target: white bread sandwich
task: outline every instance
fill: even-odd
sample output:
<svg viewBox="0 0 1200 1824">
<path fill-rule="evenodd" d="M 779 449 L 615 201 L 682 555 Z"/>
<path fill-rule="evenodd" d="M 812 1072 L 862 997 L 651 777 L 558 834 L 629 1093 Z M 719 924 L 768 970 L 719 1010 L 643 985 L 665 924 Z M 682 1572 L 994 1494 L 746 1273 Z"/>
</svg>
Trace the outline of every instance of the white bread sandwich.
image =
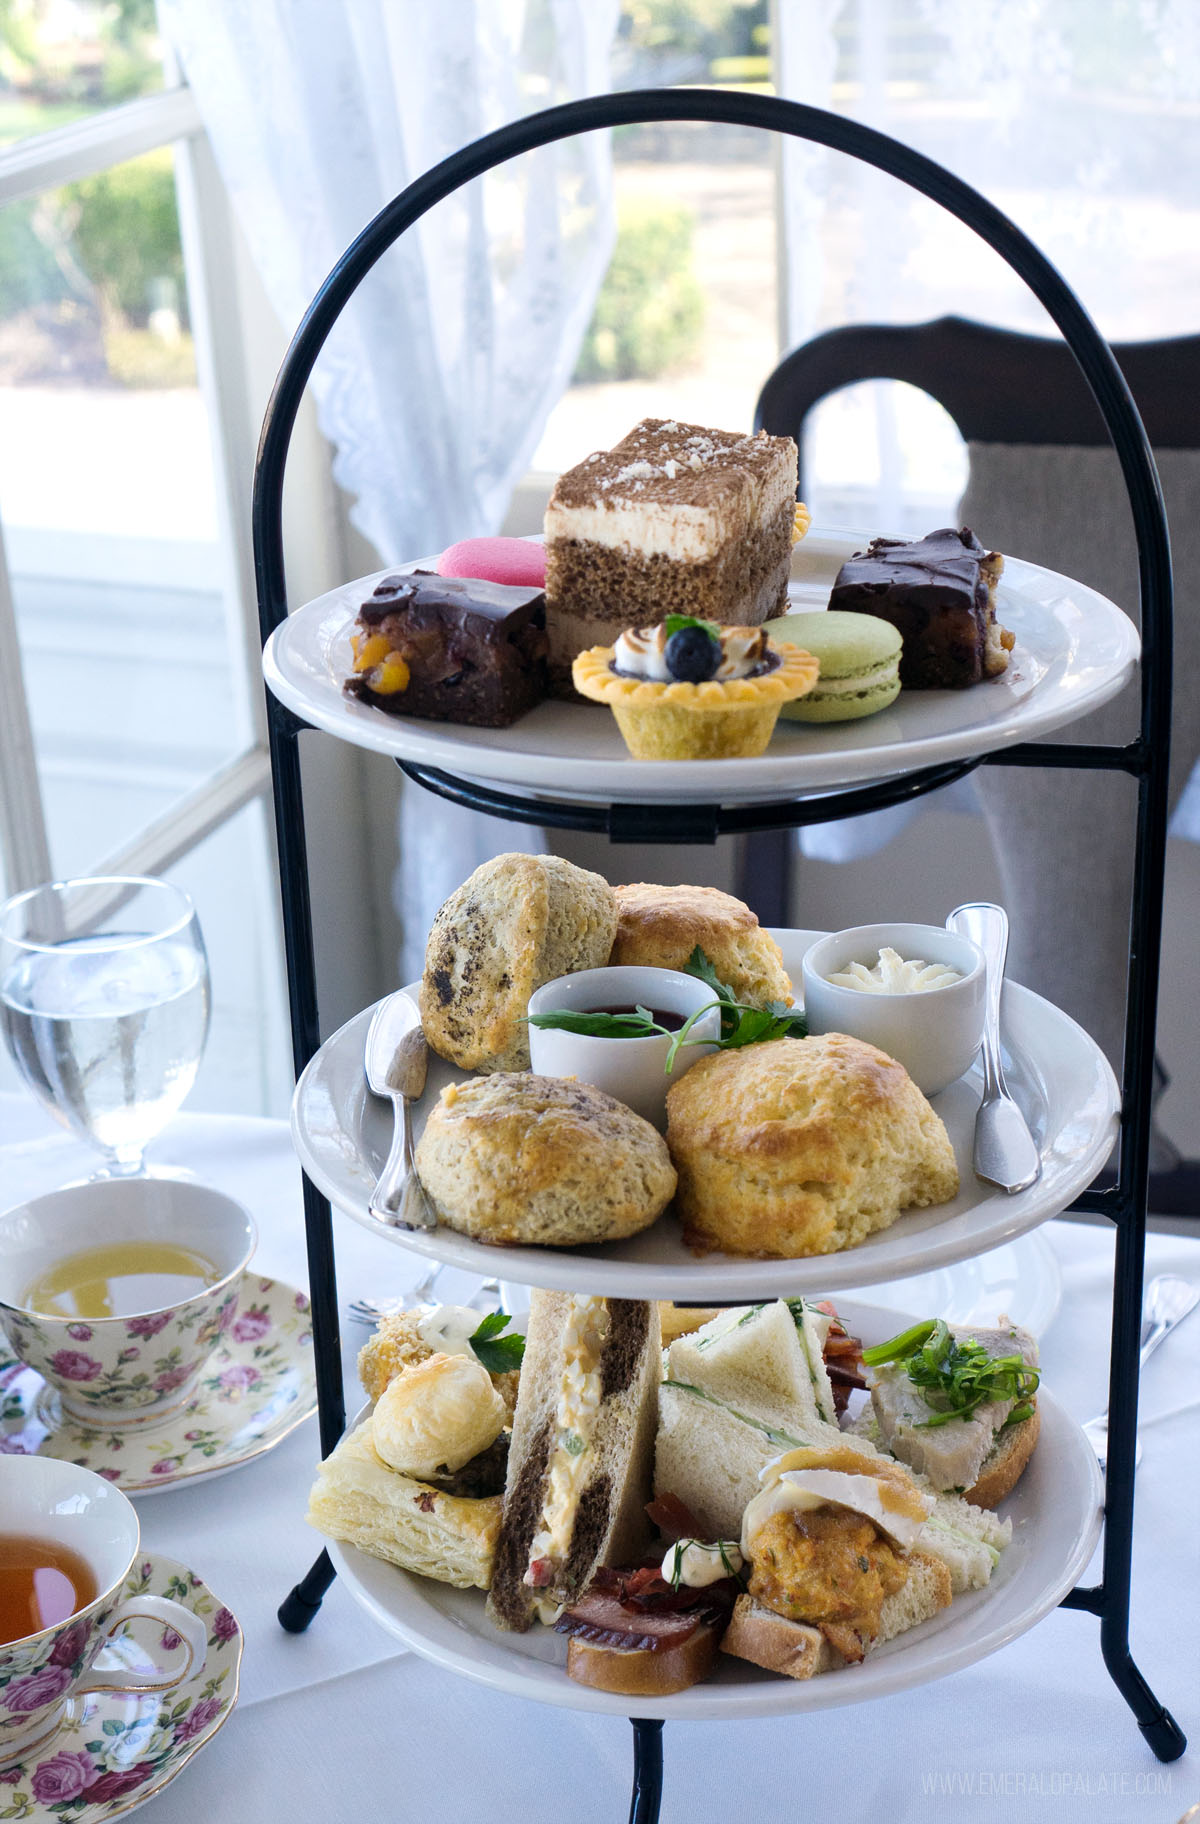
<svg viewBox="0 0 1200 1824">
<path fill-rule="evenodd" d="M 692 1335 L 679 1338 L 667 1351 L 667 1374 L 659 1393 L 660 1414 L 654 1473 L 655 1496 L 670 1494 L 682 1501 L 708 1539 L 738 1538 L 744 1509 L 758 1491 L 760 1472 L 786 1449 L 839 1442 L 841 1435 L 834 1421 L 833 1391 L 822 1360 L 821 1343 L 830 1318 L 799 1299 L 727 1310 Z"/>
<path fill-rule="evenodd" d="M 490 1619 L 503 1628 L 526 1631 L 535 1618 L 549 1621 L 587 1587 L 599 1566 L 636 1564 L 651 1535 L 644 1508 L 650 1493 L 661 1362 L 661 1338 L 657 1307 L 651 1303 L 534 1290 L 532 1294 L 524 1358 L 508 1462 L 502 1522 L 488 1604 Z"/>
<path fill-rule="evenodd" d="M 872 1378 L 871 1401 L 873 1420 L 865 1435 L 926 1478 L 933 1490 L 959 1493 L 976 1506 L 989 1509 L 1013 1490 L 1036 1445 L 1040 1422 L 1036 1404 L 1038 1349 L 1032 1334 L 1008 1322 L 991 1329 L 947 1325 L 931 1319 L 863 1353 Z"/>
<path fill-rule="evenodd" d="M 745 1510 L 760 1488 L 760 1476 L 785 1451 L 802 1446 L 834 1448 L 848 1436 L 826 1419 L 834 1397 L 820 1345 L 829 1317 L 806 1301 L 792 1300 L 725 1311 L 694 1335 L 680 1339 L 667 1351 L 667 1377 L 659 1391 L 660 1417 L 655 1459 L 655 1494 L 682 1500 L 706 1539 L 738 1539 Z M 983 1507 L 970 1505 L 952 1490 L 937 1490 L 923 1474 L 913 1470 L 910 1477 L 932 1501 L 921 1549 L 946 1565 L 954 1593 L 986 1586 L 1011 1536 L 1011 1525 Z M 850 1428 L 856 1448 L 872 1457 L 881 1451 L 877 1419 L 869 1405 Z"/>
<path fill-rule="evenodd" d="M 804 1679 L 841 1665 L 858 1663 L 877 1645 L 930 1618 L 952 1600 L 951 1577 L 942 1560 L 922 1550 L 924 1529 L 935 1504 L 900 1464 L 841 1440 L 839 1444 L 784 1453 L 763 1474 L 762 1487 L 742 1516 L 741 1551 L 750 1569 L 748 1590 L 737 1602 L 721 1649 L 773 1671 Z"/>
</svg>

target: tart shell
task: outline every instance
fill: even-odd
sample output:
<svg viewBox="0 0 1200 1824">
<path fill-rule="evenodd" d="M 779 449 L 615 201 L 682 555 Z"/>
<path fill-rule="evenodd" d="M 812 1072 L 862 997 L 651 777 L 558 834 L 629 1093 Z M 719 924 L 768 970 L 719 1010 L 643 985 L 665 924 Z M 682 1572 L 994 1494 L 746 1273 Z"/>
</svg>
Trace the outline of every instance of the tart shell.
<svg viewBox="0 0 1200 1824">
<path fill-rule="evenodd" d="M 805 696 L 816 683 L 820 664 L 811 654 L 793 645 L 772 647 L 780 662 L 774 669 L 759 676 L 719 681 L 665 683 L 622 676 L 612 670 L 613 647 L 594 647 L 577 656 L 572 669 L 575 688 L 582 695 L 611 707 L 630 754 L 637 760 L 748 757 L 764 753 L 784 702 Z"/>
</svg>

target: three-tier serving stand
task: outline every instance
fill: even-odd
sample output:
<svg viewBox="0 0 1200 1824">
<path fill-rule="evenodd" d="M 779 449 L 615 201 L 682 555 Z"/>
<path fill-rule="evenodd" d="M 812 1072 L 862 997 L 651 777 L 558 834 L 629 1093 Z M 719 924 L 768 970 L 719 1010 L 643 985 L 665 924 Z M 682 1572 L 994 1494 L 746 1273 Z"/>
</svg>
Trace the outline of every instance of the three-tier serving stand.
<svg viewBox="0 0 1200 1824">
<path fill-rule="evenodd" d="M 1116 1231 L 1110 1377 L 1110 1422 L 1101 1582 L 1069 1589 L 1062 1603 L 1098 1616 L 1103 1660 L 1156 1757 L 1169 1762 L 1184 1752 L 1186 1738 L 1134 1664 L 1129 1645 L 1130 1581 L 1144 1241 L 1166 833 L 1171 691 L 1172 594 L 1167 528 L 1155 465 L 1139 415 L 1113 354 L 1070 289 L 1040 251 L 986 199 L 930 159 L 850 119 L 771 96 L 683 89 L 634 91 L 575 102 L 529 116 L 482 138 L 439 164 L 404 190 L 366 227 L 330 273 L 299 328 L 281 369 L 264 421 L 255 474 L 253 526 L 260 625 L 264 645 L 288 615 L 282 539 L 282 491 L 292 429 L 313 366 L 344 305 L 381 256 L 433 206 L 471 180 L 522 153 L 580 133 L 667 120 L 749 126 L 820 144 L 876 167 L 938 203 L 986 241 L 1021 277 L 1057 324 L 1096 400 L 1120 462 L 1138 545 L 1142 639 L 1140 730 L 1128 746 L 1028 743 L 965 755 L 867 783 L 756 802 L 571 802 L 509 790 L 400 757 L 397 762 L 411 782 L 443 798 L 518 823 L 603 833 L 613 842 L 712 843 L 718 835 L 801 827 L 892 806 L 921 796 L 983 764 L 1095 769 L 1128 773 L 1137 783 L 1134 880 L 1118 1172 L 1112 1188 L 1083 1190 L 1072 1207 L 1111 1219 Z M 298 1078 L 320 1046 L 298 739 L 309 724 L 269 693 L 268 715 L 294 1060 Z M 346 1427 L 331 1205 L 306 1172 L 303 1185 L 322 1454 L 331 1452 Z M 658 1818 L 662 1781 L 662 1721 L 638 1717 L 633 1720 L 635 1747 L 631 1821 L 650 1824 Z M 324 1551 L 279 1608 L 280 1623 L 292 1632 L 307 1628 L 336 1572 Z M 853 1253 L 838 1258 L 837 1276 L 846 1285 L 854 1281 Z M 722 1299 L 721 1267 L 714 1263 L 707 1303 Z"/>
</svg>

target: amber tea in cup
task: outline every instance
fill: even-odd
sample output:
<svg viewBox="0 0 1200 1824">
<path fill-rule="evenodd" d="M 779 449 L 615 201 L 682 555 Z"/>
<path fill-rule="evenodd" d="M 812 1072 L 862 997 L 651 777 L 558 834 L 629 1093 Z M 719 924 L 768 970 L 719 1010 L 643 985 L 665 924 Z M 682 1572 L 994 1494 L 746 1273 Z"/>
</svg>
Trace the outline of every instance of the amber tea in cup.
<svg viewBox="0 0 1200 1824">
<path fill-rule="evenodd" d="M 45 1266 L 28 1285 L 23 1302 L 29 1310 L 59 1317 L 91 1319 L 130 1317 L 172 1306 L 205 1290 L 223 1277 L 219 1268 L 202 1254 L 176 1242 L 134 1239 L 113 1241 L 72 1253 Z"/>
<path fill-rule="evenodd" d="M 56 1626 L 93 1602 L 97 1594 L 96 1578 L 89 1564 L 76 1552 L 61 1543 L 25 1535 L 0 1535 L 0 1644 L 7 1644 Z"/>
</svg>

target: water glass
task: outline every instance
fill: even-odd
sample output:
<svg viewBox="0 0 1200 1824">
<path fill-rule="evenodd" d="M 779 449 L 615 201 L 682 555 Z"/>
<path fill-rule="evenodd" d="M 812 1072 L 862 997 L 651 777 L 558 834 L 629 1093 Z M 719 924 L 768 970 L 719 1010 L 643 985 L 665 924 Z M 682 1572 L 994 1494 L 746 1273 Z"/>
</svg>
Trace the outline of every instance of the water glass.
<svg viewBox="0 0 1200 1824">
<path fill-rule="evenodd" d="M 140 1171 L 145 1146 L 179 1108 L 194 1083 L 211 1020 L 208 963 L 194 907 L 185 892 L 162 880 L 129 876 L 57 881 L 20 893 L 0 906 L 0 1029 L 21 1076 L 57 1119 L 103 1151 L 109 1172 L 122 1175 Z"/>
</svg>

